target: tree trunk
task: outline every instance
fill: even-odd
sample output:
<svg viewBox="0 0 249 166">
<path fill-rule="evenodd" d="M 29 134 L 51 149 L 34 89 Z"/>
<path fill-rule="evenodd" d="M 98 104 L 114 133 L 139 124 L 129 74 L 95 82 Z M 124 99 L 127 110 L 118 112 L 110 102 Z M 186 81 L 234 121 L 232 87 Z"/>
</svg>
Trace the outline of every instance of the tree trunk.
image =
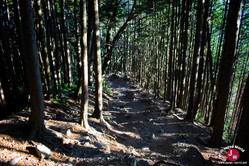
<svg viewBox="0 0 249 166">
<path fill-rule="evenodd" d="M 200 55 L 200 59 L 198 73 L 197 83 L 197 87 L 196 91 L 197 91 L 195 103 L 193 113 L 193 117 L 194 119 L 196 115 L 202 98 L 202 92 L 201 94 L 202 85 L 204 82 L 202 78 L 203 78 L 204 59 L 204 54 L 206 46 L 207 40 L 207 28 L 209 8 L 209 0 L 205 0 L 205 10 L 203 18 L 204 18 L 203 24 L 202 35 L 201 46 Z M 204 78 L 205 80 L 205 77 Z"/>
<path fill-rule="evenodd" d="M 226 0 L 226 5 L 225 5 L 223 21 L 221 29 L 221 33 L 218 49 L 217 55 L 217 59 L 214 67 L 214 82 L 217 83 L 217 74 L 218 68 L 220 61 L 220 53 L 222 45 L 223 39 L 224 29 L 226 21 L 227 12 L 228 4 L 229 0 Z M 217 86 L 215 91 L 214 88 L 210 91 L 212 91 L 212 97 L 211 97 L 213 100 L 213 110 L 212 110 L 210 126 L 214 126 L 216 117 L 216 112 L 213 112 L 218 109 L 214 109 L 216 96 L 217 92 Z"/>
<path fill-rule="evenodd" d="M 41 5 L 41 0 L 37 0 L 36 2 L 35 0 L 36 12 L 38 20 L 39 28 L 39 36 L 38 34 L 41 50 L 41 55 L 43 62 L 44 69 L 43 69 L 45 73 L 45 77 L 47 84 L 47 97 L 49 100 L 52 96 L 51 76 L 50 71 L 49 64 L 47 44 L 46 33 L 44 25 L 43 15 Z"/>
<path fill-rule="evenodd" d="M 88 0 L 88 4 L 87 13 L 89 19 L 86 21 L 88 21 L 87 24 L 88 28 L 87 26 L 87 45 L 88 61 L 88 85 L 91 86 L 92 86 L 93 78 L 93 63 L 94 59 L 93 50 L 93 41 L 92 43 L 93 39 L 93 33 L 94 11 L 93 3 Z"/>
<path fill-rule="evenodd" d="M 95 72 L 95 109 L 93 115 L 92 113 L 92 117 L 94 117 L 98 119 L 103 119 L 102 111 L 103 107 L 102 92 L 102 78 L 101 57 L 100 42 L 100 38 L 99 19 L 99 15 L 98 4 L 98 0 L 93 0 L 94 6 L 94 29 L 93 38 L 94 52 L 95 68 L 94 66 Z"/>
<path fill-rule="evenodd" d="M 82 92 L 81 105 L 80 122 L 81 126 L 82 126 L 87 129 L 88 127 L 89 129 L 88 120 L 88 80 L 88 67 L 87 48 L 87 42 L 86 23 L 86 2 L 85 0 L 81 0 L 80 2 L 81 20 L 81 29 L 82 39 L 81 37 L 82 42 L 81 53 L 81 57 L 83 58 L 82 69 Z"/>
<path fill-rule="evenodd" d="M 243 94 L 241 101 L 241 108 L 240 112 L 241 112 L 240 118 L 241 116 L 240 122 L 236 125 L 239 125 L 237 135 L 235 140 L 235 144 L 239 146 L 244 149 L 246 150 L 240 158 L 241 161 L 248 161 L 248 153 L 249 145 L 248 141 L 249 139 L 248 134 L 244 134 L 247 133 L 249 130 L 248 122 L 249 116 L 249 101 L 249 75 L 248 75 L 245 88 Z"/>
<path fill-rule="evenodd" d="M 77 9 L 77 5 L 78 7 L 77 1 L 74 1 L 74 22 L 75 44 L 76 62 L 78 78 L 77 83 L 76 81 L 77 88 L 74 93 L 75 98 L 76 97 L 81 93 L 82 85 L 82 62 L 81 58 L 80 51 L 81 50 L 80 45 L 83 45 L 84 38 L 83 40 L 82 38 L 80 42 L 79 40 L 79 31 L 78 24 Z M 83 28 L 84 28 L 83 23 L 84 16 L 82 15 L 85 9 L 82 9 L 82 4 L 80 4 L 80 21 L 79 21 L 82 27 Z M 80 39 L 81 38 L 85 35 L 81 35 L 81 36 Z M 84 3 L 85 5 L 85 2 Z"/>
<path fill-rule="evenodd" d="M 202 20 L 203 0 L 198 0 L 197 18 L 196 28 L 195 41 L 194 51 L 193 60 L 192 64 L 193 63 L 191 72 L 190 85 L 190 93 L 189 104 L 187 114 L 185 118 L 187 120 L 193 123 L 193 112 L 195 101 L 195 87 L 196 81 L 197 56 L 199 55 L 200 49 L 201 38 Z"/>
<path fill-rule="evenodd" d="M 71 64 L 69 52 L 68 40 L 67 33 L 66 21 L 65 8 L 65 0 L 62 0 L 61 2 L 60 0 L 61 15 L 62 26 L 61 26 L 63 37 L 63 41 L 60 42 L 64 42 L 64 59 L 66 73 L 64 73 L 64 75 L 66 74 L 66 80 L 64 80 L 67 84 L 68 82 L 68 86 L 71 87 L 72 83 L 71 74 L 72 76 L 71 71 Z"/>
<path fill-rule="evenodd" d="M 186 7 L 185 12 L 183 9 L 183 17 L 182 19 L 184 22 L 181 27 L 182 29 L 182 48 L 182 68 L 180 80 L 180 88 L 179 86 L 180 91 L 178 103 L 178 107 L 183 108 L 183 93 L 185 88 L 184 89 L 184 85 L 186 74 L 186 56 L 188 44 L 188 37 L 189 21 L 189 17 L 190 5 L 192 4 L 192 0 L 184 0 L 183 3 L 185 4 L 182 4 Z"/>
<path fill-rule="evenodd" d="M 25 66 L 27 70 L 31 99 L 31 114 L 29 118 L 29 123 L 31 132 L 29 137 L 33 138 L 41 135 L 41 133 L 45 127 L 44 124 L 44 112 L 43 92 L 41 82 L 41 78 L 39 66 L 39 62 L 38 58 L 36 42 L 35 35 L 34 25 L 32 9 L 30 0 L 22 0 L 24 1 L 20 1 L 21 20 L 22 24 L 24 46 L 25 56 Z"/>
<path fill-rule="evenodd" d="M 51 16 L 51 37 L 53 37 L 52 42 L 52 48 L 54 56 L 55 75 L 56 81 L 57 89 L 60 95 L 61 89 L 61 63 L 59 53 L 59 43 L 58 41 L 59 39 L 57 25 L 57 8 L 55 3 L 54 1 L 56 0 L 50 0 L 51 6 L 50 4 Z"/>
<path fill-rule="evenodd" d="M 238 32 L 239 26 L 242 0 L 231 0 L 229 6 L 227 21 L 225 32 L 225 39 L 223 47 L 222 55 L 221 59 L 219 77 L 218 88 L 218 92 L 215 106 L 214 111 L 216 114 L 215 124 L 211 138 L 210 142 L 215 145 L 219 146 L 221 144 L 223 131 L 224 127 L 224 118 L 226 110 L 228 97 L 229 93 L 229 87 L 232 75 L 233 70 L 233 65 L 235 57 L 235 49 L 238 37 Z"/>
<path fill-rule="evenodd" d="M 174 9 L 175 11 L 174 7 L 175 1 L 172 1 L 172 6 L 171 23 L 171 33 L 170 31 L 171 35 L 170 40 L 169 53 L 169 57 L 168 74 L 169 79 L 168 84 L 168 88 L 167 92 L 169 93 L 169 96 L 168 101 L 169 99 L 171 104 L 169 110 L 170 111 L 172 111 L 174 109 L 173 106 L 173 81 L 174 83 L 173 78 L 173 51 L 174 53 L 173 47 L 174 41 L 173 43 L 174 39 Z"/>
<path fill-rule="evenodd" d="M 56 92 L 57 94 L 57 86 L 58 82 L 56 78 L 56 74 L 55 67 L 56 65 L 54 59 L 55 59 L 53 50 L 52 45 L 52 35 L 51 31 L 53 31 L 52 20 L 51 18 L 53 18 L 51 12 L 51 2 L 49 1 L 42 1 L 42 4 L 44 12 L 43 11 L 44 17 L 46 30 L 47 46 L 47 50 L 48 54 L 47 55 L 49 59 L 49 65 L 51 74 L 50 75 L 52 80 L 51 85 L 53 91 L 51 92 Z M 53 94 L 54 96 L 54 93 Z"/>
</svg>

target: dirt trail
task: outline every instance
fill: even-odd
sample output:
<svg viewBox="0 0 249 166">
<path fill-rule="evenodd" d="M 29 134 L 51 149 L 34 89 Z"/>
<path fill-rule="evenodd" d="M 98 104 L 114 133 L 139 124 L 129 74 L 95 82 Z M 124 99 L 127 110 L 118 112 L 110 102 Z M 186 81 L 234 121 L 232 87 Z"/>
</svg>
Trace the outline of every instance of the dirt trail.
<svg viewBox="0 0 249 166">
<path fill-rule="evenodd" d="M 34 144 L 26 140 L 25 133 L 27 130 L 25 127 L 28 121 L 30 110 L 24 110 L 3 120 L 0 121 L 0 166 L 12 163 L 12 165 L 76 165 L 97 165 L 136 166 L 163 165 L 204 166 L 226 160 L 225 156 L 220 154 L 220 150 L 206 146 L 203 142 L 211 133 L 209 128 L 197 121 L 193 124 L 183 121 L 183 111 L 177 108 L 176 113 L 167 113 L 168 103 L 159 98 L 155 99 L 153 95 L 144 91 L 124 75 L 118 76 L 114 74 L 106 75 L 106 81 L 112 86 L 108 89 L 104 89 L 103 99 L 104 103 L 104 109 L 103 113 L 107 123 L 89 117 L 89 125 L 92 127 L 90 131 L 83 128 L 78 124 L 80 109 L 80 102 L 64 96 L 64 99 L 60 101 L 45 101 L 45 124 L 50 134 L 42 136 L 42 139 L 34 140 L 37 144 L 45 145 L 52 150 L 52 157 L 42 160 L 36 155 Z M 89 112 L 92 113 L 94 108 L 94 91 L 90 88 L 89 101 Z"/>
<path fill-rule="evenodd" d="M 211 132 L 207 126 L 205 126 L 199 122 L 195 122 L 195 124 L 191 124 L 183 120 L 183 110 L 177 109 L 175 114 L 167 113 L 168 103 L 164 103 L 162 99 L 158 98 L 155 99 L 153 95 L 146 92 L 139 88 L 129 79 L 125 75 L 119 76 L 112 74 L 107 77 L 111 84 L 113 99 L 109 104 L 111 111 L 109 111 L 111 118 L 109 122 L 115 128 L 122 131 L 126 131 L 134 133 L 135 137 L 131 137 L 126 139 L 119 138 L 117 141 L 125 145 L 135 149 L 136 155 L 137 157 L 148 161 L 151 163 L 162 160 L 180 165 L 212 165 L 211 159 L 216 160 L 219 155 L 219 150 L 210 148 L 204 146 L 202 141 L 209 136 Z"/>
</svg>

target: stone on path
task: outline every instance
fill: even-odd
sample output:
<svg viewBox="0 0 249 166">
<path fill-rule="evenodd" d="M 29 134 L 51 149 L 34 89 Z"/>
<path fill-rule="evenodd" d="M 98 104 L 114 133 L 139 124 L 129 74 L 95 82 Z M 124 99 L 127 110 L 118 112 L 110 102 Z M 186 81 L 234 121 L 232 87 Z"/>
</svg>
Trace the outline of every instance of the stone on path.
<svg viewBox="0 0 249 166">
<path fill-rule="evenodd" d="M 52 154 L 51 150 L 47 147 L 44 145 L 36 145 L 35 148 L 36 151 L 38 156 L 43 159 L 43 158 L 48 157 L 50 157 Z"/>
</svg>

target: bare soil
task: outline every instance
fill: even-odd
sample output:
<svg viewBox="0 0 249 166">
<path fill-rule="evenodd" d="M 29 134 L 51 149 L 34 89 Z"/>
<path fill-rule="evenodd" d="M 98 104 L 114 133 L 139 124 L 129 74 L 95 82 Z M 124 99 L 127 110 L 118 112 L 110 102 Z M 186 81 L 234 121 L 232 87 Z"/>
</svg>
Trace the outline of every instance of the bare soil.
<svg viewBox="0 0 249 166">
<path fill-rule="evenodd" d="M 103 111 L 105 122 L 89 117 L 89 123 L 91 128 L 88 130 L 83 129 L 78 123 L 80 108 L 80 101 L 65 97 L 63 101 L 45 101 L 45 125 L 48 130 L 44 137 L 31 141 L 26 139 L 26 126 L 30 112 L 29 110 L 24 110 L 12 116 L 0 121 L 0 165 L 65 165 L 130 165 L 134 166 L 161 165 L 175 165 L 194 166 L 215 165 L 220 161 L 226 161 L 225 154 L 221 154 L 219 148 L 209 147 L 205 140 L 210 137 L 211 129 L 207 126 L 198 121 L 191 124 L 183 120 L 184 112 L 180 109 L 176 109 L 174 113 L 168 113 L 166 109 L 170 106 L 168 102 L 164 103 L 162 99 L 156 98 L 151 94 L 138 87 L 125 75 L 118 76 L 114 74 L 110 74 L 105 78 L 111 87 L 104 90 L 104 111 Z M 46 146 L 53 152 L 51 157 L 40 158 L 35 151 L 35 146 L 41 144 Z M 89 115 L 93 112 L 94 106 L 94 91 L 90 89 Z"/>
</svg>

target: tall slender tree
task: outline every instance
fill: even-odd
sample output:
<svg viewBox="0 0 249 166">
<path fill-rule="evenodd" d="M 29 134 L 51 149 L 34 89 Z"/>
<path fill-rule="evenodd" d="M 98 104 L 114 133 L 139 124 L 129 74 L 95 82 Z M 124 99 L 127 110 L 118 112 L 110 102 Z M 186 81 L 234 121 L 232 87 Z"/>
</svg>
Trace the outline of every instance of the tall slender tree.
<svg viewBox="0 0 249 166">
<path fill-rule="evenodd" d="M 63 41 L 60 41 L 65 43 L 63 43 L 64 47 L 64 56 L 65 54 L 64 58 L 65 62 L 64 60 L 66 71 L 67 72 L 63 74 L 65 75 L 66 74 L 66 76 L 65 76 L 66 80 L 63 80 L 68 84 L 69 88 L 72 84 L 72 78 L 71 65 L 70 52 L 69 54 L 68 38 L 66 22 L 65 7 L 65 0 L 61 0 L 60 2 L 61 14 L 61 20 L 62 24 L 61 26 L 63 37 Z"/>
<path fill-rule="evenodd" d="M 217 58 L 214 68 L 214 75 L 213 82 L 216 82 L 217 80 L 217 73 L 220 60 L 220 54 L 223 41 L 224 29 L 226 21 L 227 13 L 227 11 L 229 0 L 226 0 L 226 2 L 224 12 L 223 20 L 221 28 L 221 34 L 219 40 L 219 44 L 217 54 Z M 214 84 L 213 83 L 213 88 L 211 90 L 211 94 L 212 94 L 211 98 L 213 99 L 213 108 L 211 118 L 210 126 L 214 126 L 216 117 L 216 112 L 213 111 L 217 111 L 217 109 L 214 109 L 215 102 L 216 96 L 217 92 L 216 94 L 217 89 L 217 87 L 215 92 L 214 88 Z"/>
<path fill-rule="evenodd" d="M 169 111 L 173 111 L 175 107 L 175 103 L 174 86 L 174 67 L 173 63 L 174 51 L 174 40 L 175 40 L 174 36 L 175 24 L 174 26 L 175 20 L 174 22 L 175 14 L 175 1 L 172 1 L 172 6 L 171 23 L 171 34 L 169 50 L 169 69 L 168 67 L 169 73 L 169 77 L 168 92 L 170 96 L 170 99 L 169 97 L 171 104 L 169 110 Z"/>
<path fill-rule="evenodd" d="M 190 92 L 189 104 L 187 114 L 185 118 L 185 119 L 191 121 L 189 122 L 193 122 L 193 112 L 195 101 L 195 90 L 196 78 L 197 62 L 197 58 L 199 54 L 200 50 L 201 36 L 201 32 L 203 21 L 202 22 L 203 4 L 203 0 L 198 0 L 197 13 L 197 19 L 196 28 L 195 41 L 193 58 L 190 82 L 190 88 L 189 92 Z"/>
<path fill-rule="evenodd" d="M 42 9 L 41 0 L 36 0 L 38 1 L 35 1 L 36 10 L 37 18 L 38 18 L 39 30 L 38 36 L 40 44 L 41 50 L 41 56 L 43 60 L 44 70 L 43 68 L 45 75 L 47 87 L 46 89 L 47 91 L 47 96 L 49 100 L 51 96 L 52 98 L 52 91 L 51 78 L 51 74 L 49 66 L 48 50 L 47 45 L 46 34 L 43 17 Z"/>
<path fill-rule="evenodd" d="M 81 22 L 81 33 L 82 37 L 81 38 L 82 42 L 81 52 L 82 62 L 82 94 L 81 105 L 80 122 L 81 126 L 82 126 L 87 129 L 89 127 L 88 122 L 88 114 L 87 116 L 88 110 L 88 67 L 87 48 L 87 42 L 86 23 L 86 2 L 85 0 L 81 0 L 80 2 Z"/>
<path fill-rule="evenodd" d="M 25 66 L 27 70 L 27 74 L 29 83 L 30 94 L 31 98 L 31 114 L 29 118 L 30 131 L 30 137 L 33 138 L 41 135 L 43 130 L 45 129 L 44 122 L 44 110 L 43 93 L 41 81 L 41 77 L 38 58 L 36 40 L 34 26 L 33 16 L 31 4 L 31 0 L 22 0 L 20 2 L 21 24 L 22 22 L 23 37 L 25 56 Z"/>
<path fill-rule="evenodd" d="M 190 20 L 189 17 L 190 6 L 192 2 L 192 0 L 183 0 L 183 5 L 182 9 L 183 11 L 182 22 L 183 22 L 181 26 L 182 30 L 182 37 L 181 41 L 182 41 L 181 45 L 182 57 L 182 68 L 180 80 L 180 87 L 179 85 L 180 93 L 178 99 L 178 106 L 182 108 L 183 108 L 184 84 L 185 79 L 186 75 L 186 58 L 188 43 L 188 38 L 189 20 Z"/>
<path fill-rule="evenodd" d="M 215 103 L 214 111 L 216 114 L 215 124 L 212 135 L 210 141 L 213 144 L 218 146 L 221 144 L 224 126 L 224 118 L 227 106 L 227 104 L 229 93 L 229 88 L 231 79 L 233 72 L 233 66 L 235 57 L 236 49 L 236 45 L 238 37 L 238 31 L 240 22 L 241 8 L 242 0 L 231 0 L 229 6 L 228 14 L 227 18 L 227 22 L 225 30 L 225 37 L 224 42 L 221 59 L 220 66 L 218 85 L 218 91 L 217 98 Z"/>
<path fill-rule="evenodd" d="M 103 118 L 103 113 L 102 115 L 103 108 L 102 89 L 102 77 L 101 58 L 100 42 L 100 38 L 99 19 L 99 15 L 98 0 L 93 0 L 94 10 L 94 29 L 93 38 L 94 52 L 94 56 L 95 68 L 94 66 L 95 72 L 95 110 L 93 114 L 91 116 L 102 120 Z"/>
<path fill-rule="evenodd" d="M 241 158 L 242 161 L 248 159 L 247 157 L 249 153 L 248 152 L 249 147 L 248 138 L 249 140 L 248 134 L 244 134 L 247 133 L 249 129 L 248 122 L 247 123 L 249 116 L 249 81 L 249 73 L 248 75 L 242 98 L 240 107 L 241 115 L 240 123 L 239 123 L 237 135 L 235 140 L 235 144 L 245 149 L 246 150 L 242 157 Z"/>
<path fill-rule="evenodd" d="M 200 57 L 198 71 L 197 85 L 196 94 L 195 104 L 193 108 L 193 117 L 194 119 L 197 113 L 198 109 L 198 108 L 202 98 L 202 92 L 201 94 L 202 85 L 204 81 L 203 82 L 203 77 L 204 59 L 204 55 L 207 42 L 207 32 L 208 24 L 207 26 L 208 20 L 209 4 L 209 0 L 205 0 L 205 5 L 204 9 L 205 9 L 203 17 L 203 20 L 202 37 L 200 51 Z"/>
</svg>

